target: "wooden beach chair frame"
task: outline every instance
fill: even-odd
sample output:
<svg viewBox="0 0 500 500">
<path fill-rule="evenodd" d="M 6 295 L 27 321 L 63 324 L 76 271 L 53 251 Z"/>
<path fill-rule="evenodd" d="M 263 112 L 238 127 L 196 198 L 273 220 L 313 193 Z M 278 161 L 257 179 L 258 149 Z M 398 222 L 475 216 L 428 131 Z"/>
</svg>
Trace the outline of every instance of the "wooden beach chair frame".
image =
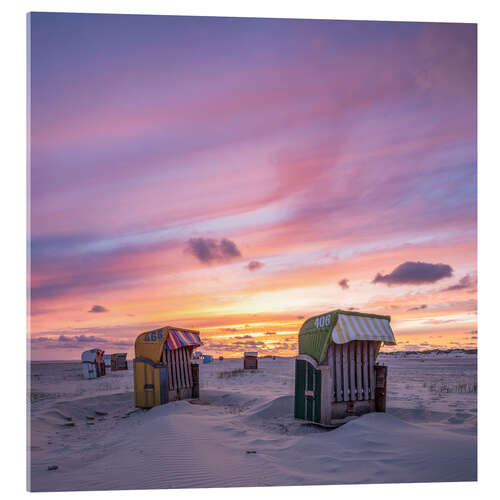
<svg viewBox="0 0 500 500">
<path fill-rule="evenodd" d="M 376 364 L 376 359 L 382 343 L 392 345 L 396 344 L 390 324 L 390 316 L 385 316 L 347 311 L 336 310 L 307 319 L 299 331 L 299 354 L 296 358 L 295 379 L 295 396 L 294 413 L 296 418 L 327 426 L 337 426 L 357 416 L 374 411 L 385 411 L 386 399 L 387 367 Z"/>
</svg>

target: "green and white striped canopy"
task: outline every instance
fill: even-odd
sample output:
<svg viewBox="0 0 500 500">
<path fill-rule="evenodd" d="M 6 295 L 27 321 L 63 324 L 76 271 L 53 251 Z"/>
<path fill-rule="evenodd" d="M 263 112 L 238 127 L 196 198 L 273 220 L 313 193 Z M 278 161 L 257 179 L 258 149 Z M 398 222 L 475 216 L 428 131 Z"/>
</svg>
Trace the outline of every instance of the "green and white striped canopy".
<svg viewBox="0 0 500 500">
<path fill-rule="evenodd" d="M 314 316 L 306 320 L 299 331 L 299 354 L 309 355 L 320 364 L 324 359 L 330 342 L 341 344 L 357 340 L 365 340 L 384 343 L 390 345 L 396 345 L 395 337 L 390 325 L 390 316 L 342 310 L 338 309 L 329 312 Z"/>
<path fill-rule="evenodd" d="M 387 319 L 357 315 L 338 314 L 338 319 L 332 331 L 332 339 L 334 343 L 341 344 L 356 340 L 382 341 L 386 344 L 392 345 L 396 344 L 393 332 Z"/>
</svg>

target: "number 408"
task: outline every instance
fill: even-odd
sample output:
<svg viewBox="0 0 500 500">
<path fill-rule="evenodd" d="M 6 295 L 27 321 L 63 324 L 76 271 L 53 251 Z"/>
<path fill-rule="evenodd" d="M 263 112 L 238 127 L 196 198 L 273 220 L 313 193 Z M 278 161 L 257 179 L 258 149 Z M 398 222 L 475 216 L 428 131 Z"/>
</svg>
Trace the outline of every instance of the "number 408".
<svg viewBox="0 0 500 500">
<path fill-rule="evenodd" d="M 314 323 L 316 328 L 321 328 L 327 326 L 331 325 L 330 324 L 331 319 L 330 314 L 325 314 L 327 315 L 320 316 L 316 318 Z"/>
</svg>

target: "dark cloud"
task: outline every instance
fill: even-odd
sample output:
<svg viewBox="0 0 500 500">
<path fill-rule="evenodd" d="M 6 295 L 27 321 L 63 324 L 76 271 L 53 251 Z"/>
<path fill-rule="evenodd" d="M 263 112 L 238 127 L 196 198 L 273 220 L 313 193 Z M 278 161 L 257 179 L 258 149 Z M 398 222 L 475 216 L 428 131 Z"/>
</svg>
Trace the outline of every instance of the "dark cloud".
<svg viewBox="0 0 500 500">
<path fill-rule="evenodd" d="M 147 331 L 152 329 L 158 325 L 151 323 L 142 323 L 133 325 L 121 325 L 97 327 L 73 328 L 69 327 L 64 329 L 39 332 L 40 337 L 34 337 L 30 340 L 34 348 L 59 349 L 82 349 L 87 345 L 90 347 L 98 346 L 105 347 L 109 350 L 115 347 L 121 347 L 132 348 L 138 331 Z M 113 336 L 117 336 L 117 340 L 113 339 Z"/>
<path fill-rule="evenodd" d="M 108 312 L 108 310 L 103 306 L 99 305 L 95 305 L 87 312 L 92 313 L 99 313 Z"/>
<path fill-rule="evenodd" d="M 192 254 L 201 262 L 207 264 L 218 261 L 219 262 L 225 262 L 242 256 L 241 253 L 234 242 L 225 238 L 218 240 L 207 238 L 192 238 L 188 240 L 186 251 Z"/>
<path fill-rule="evenodd" d="M 221 328 L 222 331 L 229 332 L 236 332 L 239 331 L 235 328 Z"/>
<path fill-rule="evenodd" d="M 233 342 L 233 345 L 239 347 L 265 347 L 266 343 L 262 341 L 239 341 L 237 342 Z"/>
<path fill-rule="evenodd" d="M 389 286 L 393 285 L 416 284 L 434 283 L 439 280 L 452 276 L 453 271 L 452 267 L 446 264 L 434 264 L 422 262 L 414 262 L 408 261 L 398 266 L 390 273 L 385 275 L 378 273 L 372 281 L 374 283 L 384 283 Z"/>
<path fill-rule="evenodd" d="M 83 343 L 94 342 L 107 343 L 110 342 L 106 339 L 97 337 L 93 335 L 87 335 L 81 334 L 83 335 L 68 336 L 63 334 L 58 336 L 57 342 L 72 343 Z"/>
<path fill-rule="evenodd" d="M 344 290 L 349 288 L 348 279 L 344 278 L 338 282 L 338 285 Z"/>
<path fill-rule="evenodd" d="M 455 284 L 443 289 L 444 292 L 458 290 L 470 288 L 474 286 L 475 286 L 475 281 L 472 276 L 468 274 L 463 277 Z"/>
<path fill-rule="evenodd" d="M 303 316 L 298 316 L 297 319 L 305 319 L 305 317 Z"/>
<path fill-rule="evenodd" d="M 235 243 L 230 240 L 224 238 L 224 239 L 221 240 L 219 245 L 222 255 L 227 258 L 239 257 L 242 255 L 241 254 Z"/>
<path fill-rule="evenodd" d="M 408 311 L 415 311 L 422 310 L 427 308 L 427 305 L 425 304 L 423 304 L 421 305 L 409 308 Z"/>
<path fill-rule="evenodd" d="M 251 260 L 245 267 L 250 271 L 254 271 L 262 268 L 265 265 L 261 262 L 259 261 Z"/>
<path fill-rule="evenodd" d="M 47 337 L 43 337 L 43 336 L 41 337 L 34 337 L 30 338 L 30 342 L 33 343 L 41 342 L 45 342 L 49 341 L 49 338 Z"/>
<path fill-rule="evenodd" d="M 88 336 L 84 335 L 79 335 L 72 337 L 78 342 L 90 342 L 101 341 L 102 343 L 102 340 L 92 335 Z"/>
<path fill-rule="evenodd" d="M 254 337 L 251 335 L 244 335 L 242 336 L 236 336 L 233 338 L 238 339 L 251 339 Z"/>
<path fill-rule="evenodd" d="M 84 346 L 93 345 L 101 346 L 105 345 L 108 350 L 117 347 L 125 347 L 129 348 L 133 346 L 133 340 L 110 340 L 92 335 L 83 335 L 68 336 L 63 334 L 52 338 L 44 337 L 40 337 L 31 339 L 31 343 L 40 344 L 45 348 L 66 349 L 80 349 Z"/>
<path fill-rule="evenodd" d="M 266 335 L 276 335 L 276 332 L 273 332 L 269 331 L 271 332 L 266 332 Z"/>
<path fill-rule="evenodd" d="M 126 346 L 131 347 L 134 345 L 134 341 L 131 341 L 121 340 L 119 341 L 114 341 L 110 344 L 113 346 Z"/>
</svg>

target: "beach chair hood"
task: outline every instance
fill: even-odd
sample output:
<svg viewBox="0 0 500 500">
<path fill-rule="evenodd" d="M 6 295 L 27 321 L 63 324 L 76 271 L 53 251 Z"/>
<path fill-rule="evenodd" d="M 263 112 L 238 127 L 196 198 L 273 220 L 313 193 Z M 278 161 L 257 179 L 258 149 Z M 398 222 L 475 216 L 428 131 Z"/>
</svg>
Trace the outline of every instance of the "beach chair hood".
<svg viewBox="0 0 500 500">
<path fill-rule="evenodd" d="M 299 333 L 299 354 L 306 354 L 315 359 L 318 363 L 322 362 L 326 354 L 329 343 L 343 344 L 355 340 L 365 340 L 383 342 L 387 345 L 396 345 L 394 334 L 390 326 L 390 316 L 339 310 L 335 310 L 330 312 L 309 318 L 302 326 Z"/>
<path fill-rule="evenodd" d="M 81 358 L 82 362 L 88 362 L 92 363 L 96 362 L 96 359 L 98 355 L 101 351 L 99 349 L 95 348 L 90 350 L 85 351 L 81 354 Z"/>
<path fill-rule="evenodd" d="M 160 362 L 164 345 L 167 350 L 175 350 L 184 347 L 189 347 L 191 350 L 202 345 L 198 331 L 177 328 L 175 327 L 167 326 L 162 328 L 142 333 L 137 338 L 135 342 L 135 354 L 137 358 L 146 358 L 155 363 Z"/>
</svg>

